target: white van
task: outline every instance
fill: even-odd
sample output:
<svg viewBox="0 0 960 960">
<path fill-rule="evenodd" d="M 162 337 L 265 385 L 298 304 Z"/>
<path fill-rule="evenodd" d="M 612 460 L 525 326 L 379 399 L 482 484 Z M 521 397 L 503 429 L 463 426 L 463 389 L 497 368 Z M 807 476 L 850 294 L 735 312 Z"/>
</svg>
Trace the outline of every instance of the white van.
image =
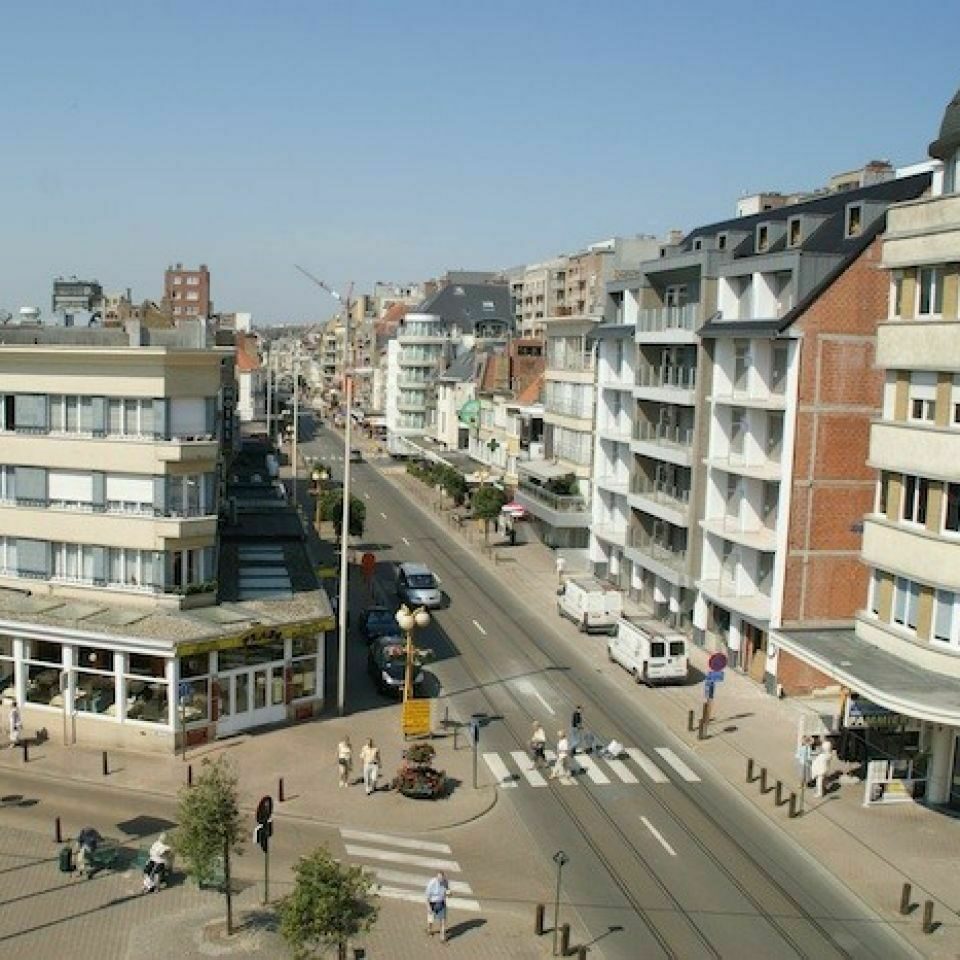
<svg viewBox="0 0 960 960">
<path fill-rule="evenodd" d="M 608 642 L 608 656 L 611 661 L 619 663 L 632 674 L 637 683 L 681 683 L 687 680 L 688 672 L 687 640 L 683 634 L 670 629 L 655 619 L 638 617 L 623 617 L 618 621 L 616 633 Z"/>
<path fill-rule="evenodd" d="M 614 633 L 617 627 L 617 622 L 622 613 L 622 594 L 614 588 L 594 578 L 584 577 L 567 579 L 558 596 L 557 606 L 559 615 L 570 619 L 577 624 L 581 632 L 589 632 L 594 631 Z"/>
</svg>

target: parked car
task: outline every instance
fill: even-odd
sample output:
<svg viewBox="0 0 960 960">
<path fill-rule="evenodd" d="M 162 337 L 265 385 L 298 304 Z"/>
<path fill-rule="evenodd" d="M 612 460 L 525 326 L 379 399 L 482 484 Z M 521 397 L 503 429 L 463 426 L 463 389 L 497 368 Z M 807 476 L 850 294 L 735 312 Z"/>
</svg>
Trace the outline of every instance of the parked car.
<svg viewBox="0 0 960 960">
<path fill-rule="evenodd" d="M 617 631 L 617 622 L 622 613 L 622 593 L 592 577 L 579 577 L 566 580 L 559 593 L 557 605 L 559 615 L 570 619 L 577 624 L 581 632 L 606 632 L 612 634 Z"/>
<path fill-rule="evenodd" d="M 396 587 L 398 596 L 402 602 L 411 607 L 419 607 L 436 608 L 441 606 L 443 602 L 443 596 L 440 586 L 440 581 L 423 563 L 400 563 L 397 569 Z"/>
<path fill-rule="evenodd" d="M 363 462 L 363 456 L 362 451 L 358 448 L 351 448 L 350 453 L 350 462 L 357 463 Z"/>
<path fill-rule="evenodd" d="M 688 675 L 687 639 L 683 634 L 669 629 L 658 621 L 637 617 L 622 617 L 617 624 L 617 632 L 608 642 L 608 656 L 611 661 L 619 663 L 632 674 L 636 682 L 651 685 L 655 683 L 686 682 Z"/>
<path fill-rule="evenodd" d="M 405 679 L 406 659 L 406 649 L 403 640 L 398 636 L 380 637 L 371 644 L 368 654 L 368 671 L 375 681 L 378 689 L 382 694 L 402 697 Z M 414 663 L 413 687 L 415 693 L 423 685 L 424 675 L 421 665 Z"/>
<path fill-rule="evenodd" d="M 395 613 L 391 608 L 383 606 L 373 606 L 368 608 L 361 614 L 359 628 L 362 636 L 369 643 L 381 637 L 396 634 L 398 627 Z"/>
</svg>

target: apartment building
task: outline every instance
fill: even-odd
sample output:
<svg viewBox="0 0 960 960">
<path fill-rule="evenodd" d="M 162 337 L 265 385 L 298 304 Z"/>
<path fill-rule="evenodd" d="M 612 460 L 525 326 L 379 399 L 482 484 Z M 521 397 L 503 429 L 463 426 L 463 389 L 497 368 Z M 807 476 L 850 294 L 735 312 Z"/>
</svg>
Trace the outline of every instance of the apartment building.
<svg viewBox="0 0 960 960">
<path fill-rule="evenodd" d="M 53 314 L 62 314 L 71 315 L 77 313 L 91 313 L 101 308 L 103 299 L 103 288 L 97 280 L 82 280 L 73 275 L 69 279 L 61 277 L 56 278 L 53 282 L 51 305 Z"/>
<path fill-rule="evenodd" d="M 882 726 L 868 731 L 874 755 L 891 761 L 927 801 L 960 809 L 960 308 L 960 92 L 946 109 L 938 139 L 930 146 L 930 155 L 943 166 L 934 178 L 932 194 L 903 201 L 889 208 L 881 255 L 888 289 L 879 304 L 875 374 L 882 382 L 882 407 L 870 426 L 868 465 L 876 480 L 863 520 L 863 576 L 853 628 L 776 631 L 781 658 L 789 657 L 797 680 L 813 687 L 835 682 L 853 697 L 870 701 Z"/>
<path fill-rule="evenodd" d="M 44 727 L 74 742 L 170 751 L 185 738 L 194 744 L 259 723 L 274 722 L 319 709 L 323 689 L 316 684 L 323 631 L 333 626 L 328 603 L 319 593 L 299 595 L 296 603 L 261 592 L 239 596 L 234 584 L 221 584 L 218 515 L 228 472 L 234 348 L 213 346 L 201 321 L 188 321 L 175 328 L 148 328 L 133 322 L 125 328 L 4 327 L 0 336 L 0 701 L 21 703 L 27 732 Z M 238 601 L 220 606 L 218 596 L 228 585 Z M 283 686 L 287 669 L 300 677 L 288 691 Z"/>
<path fill-rule="evenodd" d="M 547 261 L 511 269 L 507 272 L 513 310 L 515 329 L 523 335 L 536 337 L 542 335 L 546 318 L 558 315 L 566 306 L 566 272 L 568 260 L 565 256 Z"/>
<path fill-rule="evenodd" d="M 211 298 L 210 273 L 206 265 L 202 264 L 196 269 L 184 268 L 181 262 L 166 269 L 164 277 L 164 304 L 174 319 L 204 317 L 210 317 L 213 312 L 213 302 Z"/>
</svg>

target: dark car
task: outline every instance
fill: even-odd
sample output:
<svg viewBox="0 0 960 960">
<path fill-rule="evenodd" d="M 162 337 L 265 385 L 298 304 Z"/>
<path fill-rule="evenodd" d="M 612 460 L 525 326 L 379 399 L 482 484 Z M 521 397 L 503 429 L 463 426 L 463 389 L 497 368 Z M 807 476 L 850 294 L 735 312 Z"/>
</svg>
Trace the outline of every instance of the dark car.
<svg viewBox="0 0 960 960">
<path fill-rule="evenodd" d="M 373 606 L 366 609 L 361 616 L 359 629 L 363 638 L 369 643 L 383 636 L 396 634 L 398 630 L 395 612 L 390 608 L 382 606 Z"/>
<path fill-rule="evenodd" d="M 368 671 L 375 680 L 378 690 L 383 694 L 402 697 L 405 679 L 406 660 L 404 642 L 398 637 L 381 637 L 371 645 L 368 655 Z M 421 666 L 414 663 L 413 686 L 415 691 L 424 682 L 424 674 Z"/>
</svg>

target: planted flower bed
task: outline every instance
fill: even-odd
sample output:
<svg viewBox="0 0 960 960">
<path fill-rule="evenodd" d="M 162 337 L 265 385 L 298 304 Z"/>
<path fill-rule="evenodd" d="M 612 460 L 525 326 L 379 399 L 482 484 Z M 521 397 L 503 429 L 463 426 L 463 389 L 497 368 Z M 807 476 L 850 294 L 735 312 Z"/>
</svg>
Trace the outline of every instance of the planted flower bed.
<svg viewBox="0 0 960 960">
<path fill-rule="evenodd" d="M 405 796 L 416 799 L 435 799 L 445 795 L 447 790 L 447 780 L 444 771 L 437 770 L 431 765 L 435 755 L 435 750 L 430 744 L 418 743 L 410 747 L 404 754 L 404 761 L 398 771 L 393 783 L 394 788 Z"/>
</svg>

